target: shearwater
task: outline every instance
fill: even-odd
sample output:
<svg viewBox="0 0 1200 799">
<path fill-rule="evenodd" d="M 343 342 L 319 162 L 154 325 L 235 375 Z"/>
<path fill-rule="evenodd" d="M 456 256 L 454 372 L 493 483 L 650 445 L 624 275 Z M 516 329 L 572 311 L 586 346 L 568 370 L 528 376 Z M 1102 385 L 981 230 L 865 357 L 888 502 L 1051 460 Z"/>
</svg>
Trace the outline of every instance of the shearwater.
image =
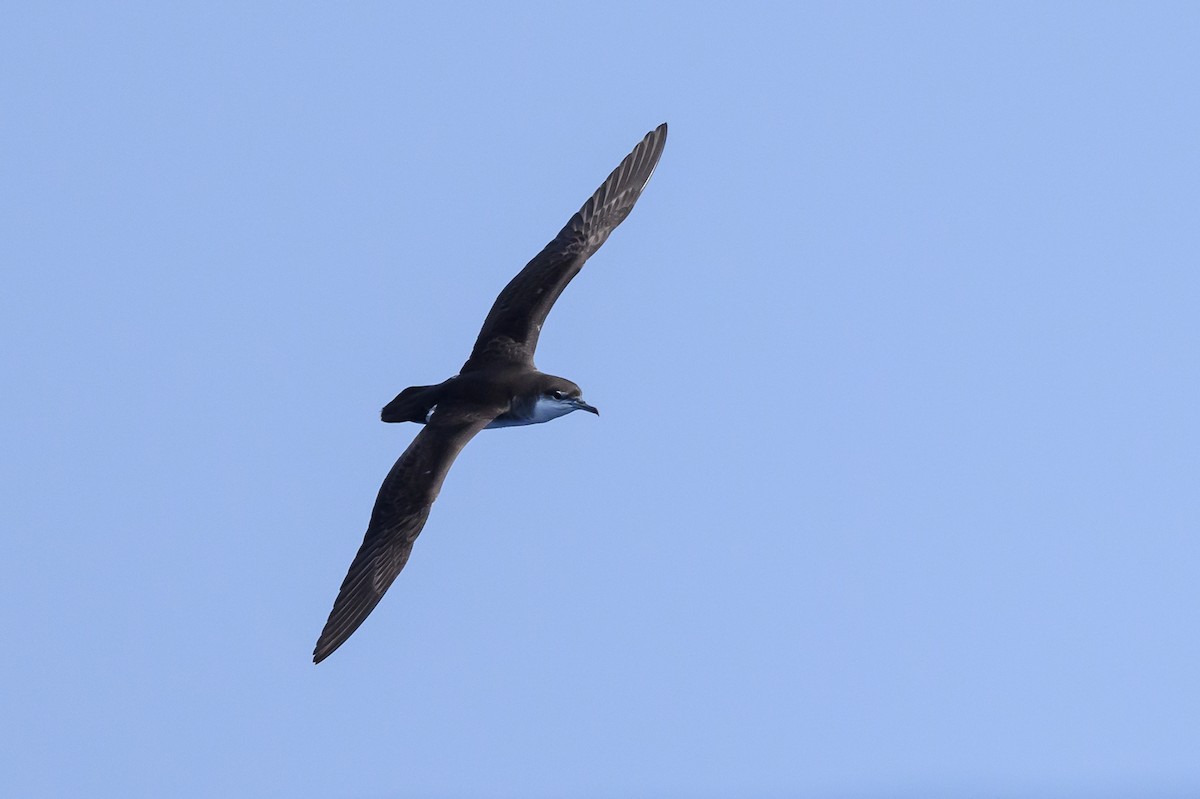
<svg viewBox="0 0 1200 799">
<path fill-rule="evenodd" d="M 424 426 L 382 482 L 361 547 L 352 562 L 312 655 L 317 664 L 343 644 L 369 615 L 406 564 L 415 540 L 424 526 L 450 466 L 465 444 L 482 429 L 543 423 L 580 409 L 598 415 L 598 410 L 583 400 L 580 387 L 569 380 L 538 371 L 533 359 L 541 328 L 554 302 L 583 265 L 631 211 L 657 165 L 665 144 L 668 126 L 664 123 L 643 138 L 549 244 L 518 273 L 499 295 L 484 322 L 470 356 L 458 374 L 437 385 L 408 387 L 381 410 L 384 422 L 415 422 Z"/>
</svg>

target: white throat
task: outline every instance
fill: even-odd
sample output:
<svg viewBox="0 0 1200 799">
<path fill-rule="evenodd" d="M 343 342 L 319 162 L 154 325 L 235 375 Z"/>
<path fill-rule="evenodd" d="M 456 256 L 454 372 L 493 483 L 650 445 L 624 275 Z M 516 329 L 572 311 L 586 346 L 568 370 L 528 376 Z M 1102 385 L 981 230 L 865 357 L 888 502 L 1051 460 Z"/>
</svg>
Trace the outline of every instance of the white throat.
<svg viewBox="0 0 1200 799">
<path fill-rule="evenodd" d="M 558 400 L 544 396 L 539 396 L 535 401 L 532 415 L 529 423 L 543 423 L 565 415 L 577 409 L 576 405 L 570 400 Z"/>
<path fill-rule="evenodd" d="M 567 414 L 577 409 L 576 405 L 570 400 L 556 400 L 550 397 L 540 396 L 534 401 L 531 415 L 527 417 L 517 417 L 511 416 L 499 418 L 489 424 L 487 428 L 496 428 L 512 426 L 522 426 L 547 422 Z"/>
</svg>

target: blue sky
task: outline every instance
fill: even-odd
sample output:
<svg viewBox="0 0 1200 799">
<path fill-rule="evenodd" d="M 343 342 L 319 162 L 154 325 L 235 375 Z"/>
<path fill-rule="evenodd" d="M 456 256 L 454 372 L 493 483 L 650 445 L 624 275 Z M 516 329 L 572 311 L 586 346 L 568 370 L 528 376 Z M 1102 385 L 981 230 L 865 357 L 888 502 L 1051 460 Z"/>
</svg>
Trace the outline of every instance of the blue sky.
<svg viewBox="0 0 1200 799">
<path fill-rule="evenodd" d="M 836 4 L 687 9 L 642 4 L 402 7 L 396 4 L 79 4 L 10 7 L 0 28 L 0 244 L 6 288 L 0 295 L 1 622 L 7 636 L 0 792 L 7 796 L 683 797 L 1182 796 L 1200 792 L 1200 376 L 1200 82 L 1200 12 L 1191 4 Z M 406 570 L 359 633 L 319 668 L 308 660 L 384 475 L 416 428 L 378 423 L 378 409 L 406 385 L 439 382 L 460 366 L 495 294 L 556 231 L 645 132 L 667 120 L 667 151 L 639 206 L 560 299 L 542 334 L 538 366 L 578 382 L 603 414 L 481 434 L 458 459 Z"/>
</svg>

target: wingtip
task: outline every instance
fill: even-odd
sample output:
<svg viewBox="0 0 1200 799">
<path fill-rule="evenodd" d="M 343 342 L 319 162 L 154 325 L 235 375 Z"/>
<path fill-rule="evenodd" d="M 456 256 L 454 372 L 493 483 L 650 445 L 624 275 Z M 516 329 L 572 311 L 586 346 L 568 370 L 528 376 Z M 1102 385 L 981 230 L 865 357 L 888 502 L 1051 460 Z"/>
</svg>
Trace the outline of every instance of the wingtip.
<svg viewBox="0 0 1200 799">
<path fill-rule="evenodd" d="M 639 192 L 650 180 L 657 168 L 659 160 L 664 152 L 668 129 L 668 124 L 664 122 L 645 135 L 642 143 L 631 154 L 631 158 L 641 151 L 641 157 L 645 159 L 649 166 L 639 187 Z"/>
<path fill-rule="evenodd" d="M 331 612 L 331 616 L 315 645 L 312 655 L 314 665 L 322 662 L 340 648 L 361 623 L 363 619 L 358 619 L 358 624 L 353 625 L 348 632 L 341 626 L 334 626 L 334 616 Z M 335 613 L 337 608 L 335 604 Z"/>
<path fill-rule="evenodd" d="M 349 635 L 345 635 L 338 637 L 327 637 L 323 635 L 318 641 L 313 651 L 312 658 L 314 665 L 321 663 L 341 647 L 349 637 Z"/>
</svg>

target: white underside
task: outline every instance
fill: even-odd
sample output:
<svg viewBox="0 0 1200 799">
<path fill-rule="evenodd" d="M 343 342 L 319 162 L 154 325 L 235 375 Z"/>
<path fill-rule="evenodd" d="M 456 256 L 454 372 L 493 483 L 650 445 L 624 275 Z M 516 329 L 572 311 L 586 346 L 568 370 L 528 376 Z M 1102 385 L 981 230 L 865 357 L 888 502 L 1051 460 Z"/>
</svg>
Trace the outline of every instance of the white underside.
<svg viewBox="0 0 1200 799">
<path fill-rule="evenodd" d="M 547 422 L 578 409 L 571 400 L 556 400 L 546 397 L 539 397 L 535 402 L 532 416 L 528 418 L 516 418 L 498 419 L 487 426 L 489 428 L 496 428 L 514 426 L 522 426 Z"/>
</svg>

